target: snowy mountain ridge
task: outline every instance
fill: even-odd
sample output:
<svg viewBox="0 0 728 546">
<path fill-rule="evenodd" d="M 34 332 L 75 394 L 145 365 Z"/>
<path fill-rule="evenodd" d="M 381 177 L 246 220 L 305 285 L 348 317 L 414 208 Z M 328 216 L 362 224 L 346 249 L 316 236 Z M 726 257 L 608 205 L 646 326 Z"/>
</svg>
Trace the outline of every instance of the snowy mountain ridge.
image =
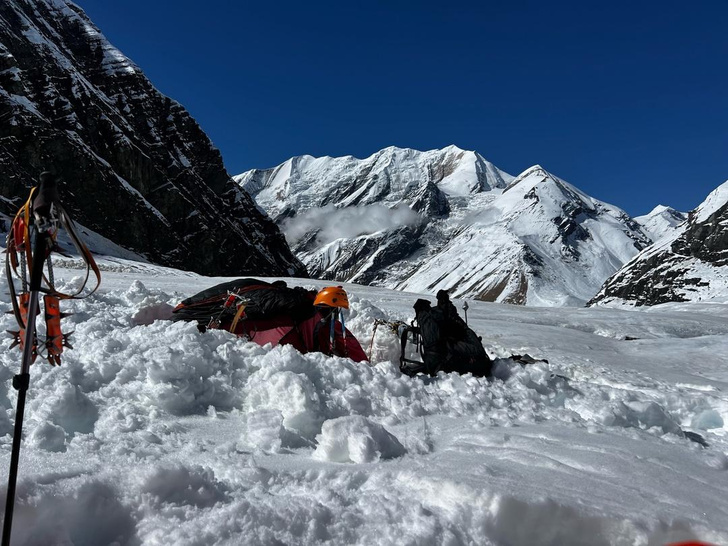
<svg viewBox="0 0 728 546">
<path fill-rule="evenodd" d="M 289 160 L 274 169 L 248 171 L 234 178 L 283 229 L 296 255 L 305 263 L 312 276 L 431 293 L 444 288 L 456 296 L 527 305 L 582 305 L 596 293 L 604 280 L 652 240 L 623 210 L 590 197 L 536 164 L 515 178 L 496 167 L 477 153 L 453 146 L 425 152 L 389 147 L 365 159 L 300 156 Z"/>
<path fill-rule="evenodd" d="M 361 206 L 375 204 L 396 205 L 405 201 L 412 203 L 413 210 L 439 216 L 447 213 L 441 194 L 457 197 L 504 187 L 514 178 L 500 170 L 477 153 L 463 150 L 455 146 L 425 152 L 392 146 L 384 149 L 365 159 L 357 159 L 352 156 L 315 158 L 309 155 L 294 157 L 272 169 L 255 169 L 233 177 L 276 222 L 312 208 L 324 206 L 331 203 L 339 207 Z M 432 183 L 433 187 L 422 187 L 420 182 L 424 179 Z"/>
</svg>

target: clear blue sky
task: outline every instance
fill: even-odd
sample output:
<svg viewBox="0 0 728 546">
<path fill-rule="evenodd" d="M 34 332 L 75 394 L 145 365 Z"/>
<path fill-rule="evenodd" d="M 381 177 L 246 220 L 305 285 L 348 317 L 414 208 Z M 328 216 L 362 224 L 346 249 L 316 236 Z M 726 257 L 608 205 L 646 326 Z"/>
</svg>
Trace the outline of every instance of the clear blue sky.
<svg viewBox="0 0 728 546">
<path fill-rule="evenodd" d="M 248 169 L 270 167 L 298 154 L 365 157 L 388 145 L 428 150 L 454 144 L 477 152 L 514 176 L 536 162 L 593 196 L 622 207 L 632 215 L 644 214 L 659 203 L 686 210 L 696 207 L 712 189 L 728 179 L 728 1 L 641 0 L 637 1 L 472 1 L 270 2 L 225 0 L 76 0 L 113 44 L 133 60 L 162 92 L 183 103 L 222 152 L 228 172 L 235 175 Z"/>
</svg>

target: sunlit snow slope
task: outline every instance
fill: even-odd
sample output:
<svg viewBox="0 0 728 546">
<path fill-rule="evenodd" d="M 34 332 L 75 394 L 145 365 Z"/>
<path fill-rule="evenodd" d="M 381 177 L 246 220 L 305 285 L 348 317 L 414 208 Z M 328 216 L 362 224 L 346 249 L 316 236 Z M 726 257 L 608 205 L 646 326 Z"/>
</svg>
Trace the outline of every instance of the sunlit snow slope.
<svg viewBox="0 0 728 546">
<path fill-rule="evenodd" d="M 651 212 L 646 215 L 635 217 L 634 219 L 653 240 L 656 241 L 674 233 L 678 226 L 687 219 L 687 214 L 666 206 L 658 205 Z"/>
<path fill-rule="evenodd" d="M 194 324 L 152 320 L 184 298 L 223 280 L 118 259 L 102 260 L 103 288 L 88 300 L 63 303 L 64 310 L 76 313 L 64 321 L 73 334 L 74 349 L 65 353 L 62 367 L 52 368 L 41 361 L 32 366 L 14 531 L 17 545 L 73 544 L 210 545 L 267 544 L 658 544 L 697 537 L 720 545 L 728 541 L 728 305 L 670 304 L 642 310 L 530 308 L 472 301 L 467 318 L 493 357 L 526 352 L 550 361 L 525 368 L 499 360 L 494 380 L 455 375 L 411 379 L 397 371 L 398 339 L 381 327 L 373 344 L 374 366 L 319 354 L 302 355 L 289 347 L 265 348 L 218 330 L 200 334 Z M 347 324 L 368 351 L 374 318 L 411 319 L 415 294 L 347 284 L 351 303 Z M 0 480 L 6 480 L 16 397 L 10 379 L 18 370 L 20 352 L 8 350 L 9 337 L 0 350 Z M 61 286 L 78 283 L 79 270 L 58 270 Z M 687 439 L 683 430 L 699 432 L 710 446 L 706 448 Z M 0 285 L 0 312 L 10 309 L 5 289 Z M 13 317 L 1 314 L 0 329 L 13 329 Z M 299 280 L 301 286 L 323 286 L 325 281 Z"/>
<path fill-rule="evenodd" d="M 411 149 L 387 148 L 366 159 L 298 157 L 270 170 L 256 170 L 234 177 L 281 226 L 294 251 L 314 277 L 348 281 L 433 294 L 440 289 L 482 300 L 534 305 L 582 305 L 596 293 L 606 278 L 652 241 L 624 211 L 590 197 L 538 166 L 532 167 L 514 179 L 482 158 L 479 154 L 452 146 L 422 153 Z"/>
</svg>

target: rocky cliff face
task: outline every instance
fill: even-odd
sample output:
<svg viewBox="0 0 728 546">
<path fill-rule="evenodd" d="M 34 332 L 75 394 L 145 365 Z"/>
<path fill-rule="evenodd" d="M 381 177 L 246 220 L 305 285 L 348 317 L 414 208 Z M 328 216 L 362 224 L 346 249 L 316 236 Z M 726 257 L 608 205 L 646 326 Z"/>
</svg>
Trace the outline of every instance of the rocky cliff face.
<svg viewBox="0 0 728 546">
<path fill-rule="evenodd" d="M 79 222 L 119 244 L 161 264 L 216 275 L 256 274 L 305 276 L 305 268 L 292 254 L 279 230 L 227 174 L 218 151 L 181 105 L 157 91 L 136 65 L 114 48 L 76 5 L 67 0 L 4 0 L 0 5 L 0 196 L 0 211 L 13 214 L 42 170 L 55 171 L 61 178 L 60 192 L 65 206 Z"/>
<path fill-rule="evenodd" d="M 295 252 L 316 277 L 370 284 L 427 293 L 446 288 L 455 296 L 529 305 L 583 305 L 618 268 L 652 241 L 624 211 L 588 196 L 536 165 L 515 178 L 483 159 L 479 154 L 453 147 L 425 152 L 390 147 L 360 161 L 352 157 L 330 158 L 296 157 L 273 169 L 250 171 L 234 178 L 255 197 L 257 203 L 281 224 Z"/>
<path fill-rule="evenodd" d="M 687 220 L 674 233 L 642 252 L 606 281 L 599 292 L 589 304 L 623 302 L 635 305 L 652 305 L 675 301 L 698 301 L 713 300 L 728 301 L 728 181 L 711 193 L 701 205 L 689 214 Z"/>
</svg>

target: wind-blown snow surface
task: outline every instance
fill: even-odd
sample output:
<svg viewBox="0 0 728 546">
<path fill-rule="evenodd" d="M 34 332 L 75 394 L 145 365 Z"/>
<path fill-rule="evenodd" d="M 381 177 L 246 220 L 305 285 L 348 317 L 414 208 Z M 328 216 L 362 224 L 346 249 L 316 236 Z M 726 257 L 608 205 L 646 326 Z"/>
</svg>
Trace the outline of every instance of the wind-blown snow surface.
<svg viewBox="0 0 728 546">
<path fill-rule="evenodd" d="M 374 344 L 374 367 L 320 354 L 302 355 L 289 347 L 264 348 L 221 331 L 198 332 L 194 324 L 156 320 L 183 298 L 223 280 L 132 262 L 102 260 L 103 287 L 87 300 L 62 305 L 76 314 L 64 321 L 73 334 L 74 350 L 64 353 L 63 367 L 53 368 L 40 361 L 32 367 L 13 536 L 16 544 L 96 544 L 195 545 L 220 544 L 656 544 L 693 537 L 728 544 L 728 305 L 672 304 L 641 310 L 528 308 L 471 301 L 468 318 L 492 356 L 527 352 L 550 362 L 523 367 L 499 361 L 495 381 L 456 375 L 412 379 L 398 373 L 396 337 L 380 328 Z M 346 284 L 352 305 L 347 324 L 368 351 L 374 318 L 409 319 L 416 295 Z M 0 356 L 0 442 L 2 481 L 7 475 L 16 395 L 10 385 L 21 355 L 4 339 Z M 704 448 L 686 438 L 680 429 L 698 430 L 711 446 Z M 78 270 L 58 270 L 64 286 L 78 283 Z M 13 329 L 12 315 L 0 315 L 0 329 Z M 10 308 L 4 287 L 0 286 L 0 312 Z M 300 285 L 323 286 L 321 281 L 300 280 Z"/>
</svg>

